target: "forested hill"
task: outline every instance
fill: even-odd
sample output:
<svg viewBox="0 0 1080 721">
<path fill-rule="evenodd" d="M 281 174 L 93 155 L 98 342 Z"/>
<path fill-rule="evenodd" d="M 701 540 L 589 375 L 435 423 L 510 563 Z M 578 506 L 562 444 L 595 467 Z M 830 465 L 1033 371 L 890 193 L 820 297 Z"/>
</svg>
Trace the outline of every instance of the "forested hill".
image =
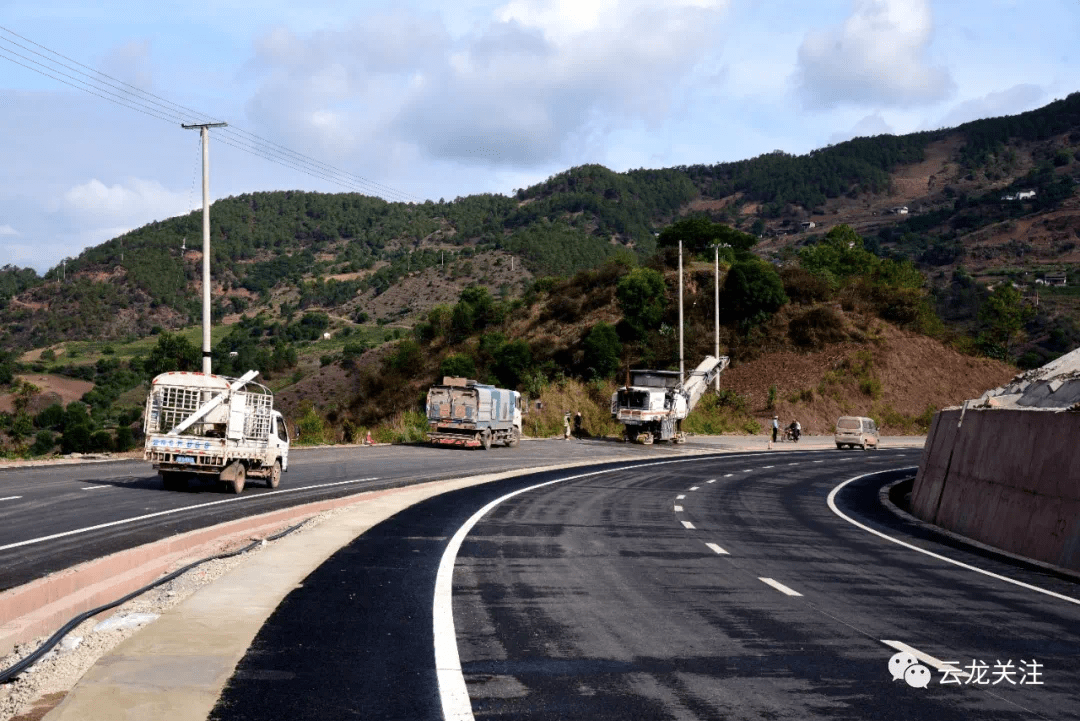
<svg viewBox="0 0 1080 721">
<path fill-rule="evenodd" d="M 620 252 L 648 256 L 656 250 L 655 234 L 681 213 L 698 211 L 767 239 L 797 233 L 800 223 L 849 223 L 858 228 L 876 253 L 906 255 L 928 269 L 977 261 L 966 240 L 1018 219 L 1048 216 L 1075 202 L 1075 180 L 1080 174 L 1080 92 L 1040 109 L 1012 117 L 976 121 L 951 130 L 855 139 L 796 157 L 778 151 L 740 162 L 616 173 L 594 164 L 574 168 L 508 196 L 492 194 L 406 205 L 358 195 L 297 192 L 252 193 L 215 201 L 211 211 L 215 318 L 220 319 L 261 308 L 280 315 L 314 307 L 356 322 L 409 322 L 430 305 L 454 296 L 466 284 L 479 283 L 502 295 L 522 293 L 532 277 L 569 274 L 591 267 Z M 191 324 L 199 318 L 197 285 L 200 273 L 201 214 L 192 214 L 150 224 L 68 259 L 62 284 L 53 269 L 42 280 L 35 272 L 8 266 L 0 269 L 0 348 L 41 347 L 63 339 L 128 337 Z M 1068 261 L 1067 238 L 1080 224 L 1054 217 L 1056 260 Z M 757 252 L 783 260 L 783 244 L 813 242 L 806 235 L 776 244 L 766 240 Z M 1037 189 L 1036 199 L 1004 204 L 1001 192 Z M 912 206 L 910 215 L 884 217 L 885 209 L 902 202 Z M 911 169 L 936 164 L 928 179 L 913 181 Z"/>
</svg>

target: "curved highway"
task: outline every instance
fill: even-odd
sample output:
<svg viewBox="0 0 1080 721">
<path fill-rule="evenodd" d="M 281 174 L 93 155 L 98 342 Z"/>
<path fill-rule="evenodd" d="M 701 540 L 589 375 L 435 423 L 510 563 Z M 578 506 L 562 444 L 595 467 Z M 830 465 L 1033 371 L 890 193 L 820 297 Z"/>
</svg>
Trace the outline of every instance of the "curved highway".
<svg viewBox="0 0 1080 721">
<path fill-rule="evenodd" d="M 879 488 L 918 462 L 918 451 L 887 450 L 876 453 L 828 451 L 684 458 L 527 476 L 457 491 L 414 506 L 378 525 L 338 552 L 290 593 L 262 629 L 223 694 L 211 718 L 560 719 L 956 719 L 1079 718 L 1078 650 L 1080 646 L 1080 586 L 942 543 L 882 510 Z M 900 658 L 899 679 L 890 672 L 890 658 Z"/>
<path fill-rule="evenodd" d="M 346 447 L 294 450 L 278 491 L 272 492 L 255 480 L 238 497 L 220 492 L 213 484 L 192 484 L 187 492 L 165 491 L 150 464 L 135 460 L 71 465 L 52 465 L 0 470 L 0 592 L 76 564 L 176 534 L 290 506 L 413 483 L 604 457 L 677 456 L 694 450 L 723 450 L 724 445 L 708 440 L 677 447 L 665 446 L 644 447 L 600 441 L 526 441 L 516 448 L 492 448 L 489 452 L 415 446 Z"/>
</svg>

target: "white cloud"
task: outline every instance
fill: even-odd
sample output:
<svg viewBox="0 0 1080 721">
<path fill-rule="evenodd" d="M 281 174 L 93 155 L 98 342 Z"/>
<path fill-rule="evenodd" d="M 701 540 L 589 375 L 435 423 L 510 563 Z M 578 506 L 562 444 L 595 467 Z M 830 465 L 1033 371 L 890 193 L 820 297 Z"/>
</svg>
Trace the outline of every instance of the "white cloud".
<svg viewBox="0 0 1080 721">
<path fill-rule="evenodd" d="M 806 106 L 814 108 L 831 108 L 843 105 L 909 106 L 937 102 L 948 96 L 956 87 L 947 69 L 930 65 L 926 54 L 934 26 L 928 0 L 855 0 L 853 12 L 841 26 L 827 30 L 808 32 L 798 52 L 798 68 L 794 78 L 798 94 Z"/>
<path fill-rule="evenodd" d="M 861 118 L 849 131 L 835 133 L 830 136 L 830 143 L 834 144 L 858 137 L 871 137 L 886 134 L 894 134 L 894 130 L 886 121 L 879 111 Z"/>
<path fill-rule="evenodd" d="M 1019 84 L 1002 91 L 992 92 L 980 97 L 960 102 L 947 112 L 934 127 L 938 128 L 953 127 L 977 119 L 1015 114 L 1034 109 L 1041 106 L 1046 100 L 1046 92 L 1042 87 L 1032 84 Z"/>
<path fill-rule="evenodd" d="M 642 0 L 558 0 L 552 4 L 532 0 L 512 0 L 493 11 L 491 20 L 459 38 L 452 37 L 440 17 L 399 11 L 340 31 L 299 35 L 286 30 L 273 31 L 258 42 L 253 71 L 264 79 L 247 106 L 248 115 L 313 152 L 333 150 L 338 155 L 362 156 L 363 164 L 389 167 L 394 158 L 419 154 L 421 160 L 443 159 L 484 166 L 533 167 L 565 157 L 568 150 L 593 146 L 614 127 L 640 121 L 654 126 L 672 114 L 675 88 L 717 44 L 716 26 L 729 0 L 673 0 L 662 5 Z"/>
<path fill-rule="evenodd" d="M 6 224 L 4 225 L 0 225 L 0 236 L 17 236 L 21 234 L 10 225 Z"/>
<path fill-rule="evenodd" d="M 106 223 L 143 224 L 188 212 L 192 209 L 188 193 L 170 191 L 157 181 L 132 178 L 125 184 L 106 185 L 96 178 L 73 187 L 64 193 L 60 207 L 63 211 L 81 218 Z"/>
</svg>

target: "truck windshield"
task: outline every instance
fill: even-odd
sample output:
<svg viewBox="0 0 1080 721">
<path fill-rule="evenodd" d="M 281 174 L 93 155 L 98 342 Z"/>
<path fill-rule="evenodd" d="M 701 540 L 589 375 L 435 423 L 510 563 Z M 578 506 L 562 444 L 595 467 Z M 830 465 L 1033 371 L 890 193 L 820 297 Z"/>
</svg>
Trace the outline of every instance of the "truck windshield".
<svg viewBox="0 0 1080 721">
<path fill-rule="evenodd" d="M 620 390 L 618 393 L 618 405 L 620 408 L 641 409 L 647 409 L 649 402 L 649 393 L 644 391 Z"/>
</svg>

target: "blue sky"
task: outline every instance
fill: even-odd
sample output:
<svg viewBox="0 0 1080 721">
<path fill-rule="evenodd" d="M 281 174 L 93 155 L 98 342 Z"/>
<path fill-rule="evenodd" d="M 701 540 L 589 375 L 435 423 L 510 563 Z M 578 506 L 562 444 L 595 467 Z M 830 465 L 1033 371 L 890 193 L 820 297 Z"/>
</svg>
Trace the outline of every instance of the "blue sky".
<svg viewBox="0 0 1080 721">
<path fill-rule="evenodd" d="M 120 80 L 417 199 L 448 199 L 480 192 L 510 193 L 577 164 L 600 163 L 616 170 L 736 160 L 779 149 L 798 154 L 861 134 L 903 133 L 1032 109 L 1080 89 L 1079 0 L 829 0 L 813 3 L 740 0 L 497 0 L 493 2 L 248 2 L 217 0 L 211 4 L 0 0 L 0 26 Z M 144 224 L 184 212 L 201 203 L 197 133 L 116 105 L 32 72 L 7 60 L 22 41 L 0 29 L 0 261 L 44 270 L 81 250 Z M 211 198 L 263 190 L 294 189 L 340 192 L 346 189 L 211 140 Z"/>
</svg>

